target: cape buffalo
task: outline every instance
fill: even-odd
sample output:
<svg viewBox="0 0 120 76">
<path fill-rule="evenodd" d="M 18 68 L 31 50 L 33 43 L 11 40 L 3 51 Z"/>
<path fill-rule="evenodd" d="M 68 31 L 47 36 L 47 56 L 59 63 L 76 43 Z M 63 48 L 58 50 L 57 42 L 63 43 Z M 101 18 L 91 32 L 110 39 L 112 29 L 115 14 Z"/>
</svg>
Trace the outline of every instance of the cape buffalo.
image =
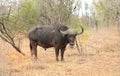
<svg viewBox="0 0 120 76">
<path fill-rule="evenodd" d="M 61 51 L 61 61 L 65 60 L 64 59 L 64 52 L 67 44 L 70 44 L 72 47 L 74 44 L 74 43 L 76 36 L 82 34 L 84 30 L 83 27 L 79 26 L 81 27 L 81 31 L 78 32 L 73 29 L 70 29 L 66 26 L 60 25 L 56 26 L 50 25 L 46 25 L 42 26 L 37 26 L 31 30 L 30 30 L 29 34 L 30 46 L 31 51 L 31 55 L 35 57 L 36 60 L 37 58 L 37 47 L 38 45 L 44 48 L 45 49 L 52 47 L 56 48 L 55 49 L 56 61 L 60 60 L 58 59 L 59 51 Z"/>
</svg>

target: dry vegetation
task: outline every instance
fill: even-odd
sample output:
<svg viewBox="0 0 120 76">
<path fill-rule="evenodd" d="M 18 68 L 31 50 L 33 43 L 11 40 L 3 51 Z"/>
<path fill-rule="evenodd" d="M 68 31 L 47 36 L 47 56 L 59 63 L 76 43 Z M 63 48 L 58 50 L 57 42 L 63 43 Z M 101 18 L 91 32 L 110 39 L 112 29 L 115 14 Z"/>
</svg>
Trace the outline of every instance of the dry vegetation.
<svg viewBox="0 0 120 76">
<path fill-rule="evenodd" d="M 105 29 L 102 28 L 97 31 L 90 31 L 85 33 L 88 35 L 79 36 L 78 39 L 82 44 L 83 52 L 81 55 L 78 55 L 78 52 L 76 48 L 77 47 L 71 48 L 68 46 L 66 51 L 65 54 L 65 61 L 63 62 L 56 62 L 55 59 L 54 49 L 52 48 L 46 50 L 48 51 L 44 51 L 42 48 L 38 47 L 38 62 L 34 62 L 32 58 L 30 56 L 29 42 L 28 39 L 24 39 L 22 47 L 23 52 L 27 55 L 25 56 L 23 56 L 16 52 L 10 45 L 5 42 L 1 40 L 0 41 L 0 76 L 120 76 L 120 33 L 113 28 Z"/>
</svg>

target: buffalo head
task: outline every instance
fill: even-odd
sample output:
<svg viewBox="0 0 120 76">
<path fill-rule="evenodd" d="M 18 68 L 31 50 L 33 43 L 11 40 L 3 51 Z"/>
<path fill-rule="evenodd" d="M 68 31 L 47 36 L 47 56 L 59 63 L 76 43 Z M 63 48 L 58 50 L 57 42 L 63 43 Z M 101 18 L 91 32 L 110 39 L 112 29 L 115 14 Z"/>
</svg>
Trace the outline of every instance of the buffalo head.
<svg viewBox="0 0 120 76">
<path fill-rule="evenodd" d="M 69 44 L 72 46 L 74 45 L 74 42 L 76 38 L 76 36 L 82 34 L 84 30 L 82 26 L 81 27 L 81 31 L 79 31 L 79 32 L 73 29 L 69 29 L 65 31 L 59 31 L 64 35 L 62 36 L 67 36 Z"/>
</svg>

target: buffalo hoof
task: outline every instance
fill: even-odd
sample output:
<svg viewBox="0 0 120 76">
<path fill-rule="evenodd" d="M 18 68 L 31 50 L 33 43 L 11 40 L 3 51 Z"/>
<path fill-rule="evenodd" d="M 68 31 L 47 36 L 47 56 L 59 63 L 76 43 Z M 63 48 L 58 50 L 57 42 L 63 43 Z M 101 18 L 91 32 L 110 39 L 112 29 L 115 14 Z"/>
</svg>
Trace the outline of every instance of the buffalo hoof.
<svg viewBox="0 0 120 76">
<path fill-rule="evenodd" d="M 59 61 L 58 57 L 57 59 L 56 57 L 56 61 Z"/>
<path fill-rule="evenodd" d="M 32 61 L 35 62 L 39 61 L 38 60 L 38 58 L 36 57 L 32 57 Z"/>
<path fill-rule="evenodd" d="M 37 59 L 32 59 L 33 63 L 38 64 L 39 64 L 39 60 Z"/>
<path fill-rule="evenodd" d="M 61 62 L 64 62 L 64 59 L 61 59 Z"/>
</svg>

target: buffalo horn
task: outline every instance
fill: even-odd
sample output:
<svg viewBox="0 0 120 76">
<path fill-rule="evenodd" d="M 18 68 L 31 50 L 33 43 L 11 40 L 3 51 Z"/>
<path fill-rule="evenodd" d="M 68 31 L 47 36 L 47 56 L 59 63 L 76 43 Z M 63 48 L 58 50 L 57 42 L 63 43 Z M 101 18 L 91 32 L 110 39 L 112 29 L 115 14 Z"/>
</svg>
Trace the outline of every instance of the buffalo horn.
<svg viewBox="0 0 120 76">
<path fill-rule="evenodd" d="M 67 30 L 65 31 L 61 31 L 60 29 L 60 32 L 64 35 L 68 34 Z"/>
<path fill-rule="evenodd" d="M 83 33 L 84 31 L 83 27 L 81 26 L 80 26 L 82 30 L 78 32 L 77 31 L 77 35 L 79 35 Z"/>
</svg>

